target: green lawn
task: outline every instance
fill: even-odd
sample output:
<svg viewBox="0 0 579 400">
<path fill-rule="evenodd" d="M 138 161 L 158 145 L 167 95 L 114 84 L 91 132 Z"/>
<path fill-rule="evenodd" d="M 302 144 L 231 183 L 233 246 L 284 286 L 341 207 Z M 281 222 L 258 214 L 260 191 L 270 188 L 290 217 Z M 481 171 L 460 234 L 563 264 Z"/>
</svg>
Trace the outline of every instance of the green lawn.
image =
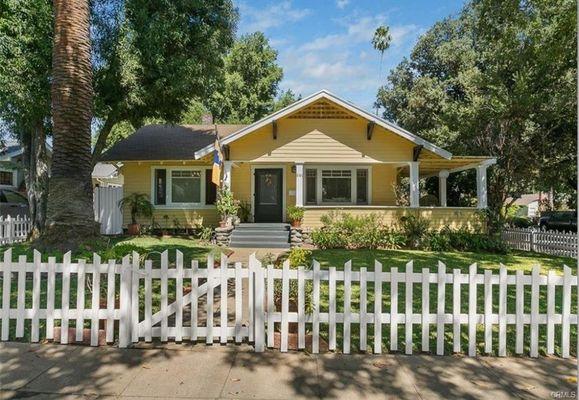
<svg viewBox="0 0 579 400">
<path fill-rule="evenodd" d="M 184 260 L 188 263 L 190 259 L 205 260 L 208 254 L 212 252 L 216 255 L 220 254 L 222 249 L 203 241 L 194 238 L 184 237 L 167 237 L 143 236 L 139 237 L 110 237 L 107 245 L 95 251 L 100 255 L 103 261 L 110 259 L 115 259 L 119 261 L 122 257 L 135 251 L 145 258 L 154 260 L 154 264 L 157 268 L 160 258 L 160 254 L 165 250 L 169 250 L 169 259 L 171 263 L 175 260 L 175 251 L 178 250 L 184 254 Z M 32 260 L 33 255 L 33 251 L 29 243 L 20 243 L 9 246 L 0 246 L 0 252 L 2 253 L 10 247 L 13 249 L 13 259 L 16 260 L 18 255 L 26 255 L 28 260 Z M 89 250 L 80 250 L 73 252 L 72 259 L 75 260 L 81 258 L 88 260 L 92 260 L 93 252 Z M 47 260 L 49 256 L 55 256 L 59 263 L 64 255 L 60 252 L 43 252 L 43 261 Z"/>
<path fill-rule="evenodd" d="M 409 250 L 354 250 L 333 249 L 312 251 L 312 258 L 318 260 L 323 270 L 333 266 L 342 271 L 345 262 L 352 259 L 352 269 L 356 271 L 363 267 L 373 272 L 375 258 L 382 263 L 384 271 L 388 271 L 393 267 L 397 267 L 400 272 L 405 271 L 406 262 L 414 260 L 414 272 L 420 272 L 422 268 L 430 268 L 431 272 L 436 272 L 438 260 L 446 264 L 446 273 L 451 273 L 452 269 L 459 268 L 464 273 L 468 273 L 470 264 L 477 262 L 479 274 L 485 269 L 490 269 L 497 275 L 501 263 L 506 266 L 510 274 L 519 269 L 529 274 L 534 264 L 541 265 L 543 274 L 550 269 L 562 274 L 564 264 L 571 267 L 574 276 L 578 262 L 571 258 L 550 256 L 541 254 L 515 251 L 505 255 L 485 253 L 450 252 L 441 253 Z M 322 280 L 320 290 L 320 312 L 329 312 L 329 283 Z M 422 284 L 413 284 L 413 313 L 421 313 L 422 305 Z M 515 314 L 516 288 L 511 284 L 507 291 L 507 313 Z M 385 313 L 390 312 L 390 283 L 384 283 L 382 289 L 382 308 Z M 507 344 L 509 353 L 513 355 L 515 346 L 515 325 L 507 325 Z M 359 283 L 352 282 L 352 312 L 359 312 Z M 398 312 L 403 313 L 405 309 L 405 283 L 398 283 Z M 420 325 L 414 325 L 413 342 L 414 351 L 420 352 L 422 335 Z M 468 285 L 461 285 L 461 313 L 468 313 Z M 343 282 L 337 282 L 336 289 L 337 312 L 343 312 Z M 436 313 L 437 295 L 437 286 L 431 283 L 429 294 L 431 313 Z M 477 313 L 484 313 L 484 287 L 480 285 L 477 291 Z M 445 354 L 452 354 L 452 326 L 446 326 Z M 368 312 L 373 312 L 374 302 L 374 284 L 369 281 L 367 290 L 368 304 Z M 546 313 L 547 303 L 547 291 L 545 286 L 540 286 L 540 313 Z M 445 313 L 452 313 L 452 288 L 447 286 L 445 294 Z M 546 327 L 540 324 L 539 335 L 540 352 L 544 353 L 546 349 Z M 352 324 L 352 349 L 354 352 L 359 344 L 359 325 Z M 561 313 L 562 301 L 562 287 L 557 287 L 555 295 L 556 300 L 555 313 Z M 389 324 L 383 328 L 382 345 L 385 350 L 390 348 Z M 479 352 L 484 349 L 484 330 L 482 325 L 477 328 L 477 340 Z M 530 313 L 531 286 L 525 286 L 525 298 L 524 313 Z M 493 313 L 498 313 L 498 285 L 492 285 Z M 405 333 L 404 326 L 400 325 L 398 331 L 398 349 L 404 350 Z M 577 288 L 572 287 L 571 314 L 577 313 Z M 555 326 L 555 350 L 559 353 L 561 333 L 560 325 Z M 571 350 L 574 355 L 577 331 L 576 326 L 571 325 Z M 467 326 L 462 326 L 462 348 L 465 352 L 468 341 Z M 431 324 L 429 334 L 432 351 L 434 349 L 436 338 L 435 326 Z M 337 338 L 338 350 L 342 345 L 342 324 L 337 324 Z M 525 326 L 525 353 L 528 354 L 530 327 Z M 368 325 L 368 342 L 370 349 L 373 344 L 373 324 Z M 497 352 L 498 334 L 498 326 L 493 330 L 493 350 Z M 328 340 L 328 326 L 321 324 L 321 335 Z"/>
<path fill-rule="evenodd" d="M 445 252 L 441 253 L 415 250 L 355 250 L 329 249 L 327 250 L 316 250 L 312 251 L 312 257 L 320 262 L 322 268 L 334 266 L 338 269 L 342 269 L 345 261 L 352 260 L 352 269 L 357 270 L 364 266 L 371 272 L 374 268 L 375 258 L 383 264 L 383 270 L 389 271 L 391 267 L 396 267 L 400 270 L 405 270 L 405 265 L 409 260 L 414 260 L 414 270 L 418 271 L 425 267 L 435 271 L 439 260 L 445 264 L 448 272 L 457 267 L 464 272 L 468 272 L 468 266 L 476 262 L 479 270 L 486 269 L 493 270 L 493 273 L 497 273 L 501 263 L 505 265 L 509 271 L 519 270 L 531 271 L 533 265 L 540 264 L 543 273 L 551 269 L 562 273 L 564 264 L 575 270 L 577 262 L 574 258 L 552 256 L 536 253 L 517 251 L 513 251 L 506 255 L 502 254 L 462 252 Z"/>
</svg>

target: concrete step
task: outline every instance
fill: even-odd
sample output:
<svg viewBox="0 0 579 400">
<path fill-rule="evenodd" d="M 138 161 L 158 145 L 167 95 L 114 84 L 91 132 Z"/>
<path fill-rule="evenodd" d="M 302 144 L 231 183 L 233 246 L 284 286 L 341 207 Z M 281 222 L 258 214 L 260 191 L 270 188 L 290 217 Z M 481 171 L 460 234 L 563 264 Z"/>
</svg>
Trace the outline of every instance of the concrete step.
<svg viewBox="0 0 579 400">
<path fill-rule="evenodd" d="M 247 223 L 243 223 L 235 227 L 235 231 L 250 231 L 254 230 L 273 231 L 289 231 L 289 224 L 271 223 L 259 223 L 255 224 Z"/>
<path fill-rule="evenodd" d="M 274 242 L 256 241 L 258 242 L 250 241 L 236 241 L 232 240 L 229 246 L 231 248 L 279 248 L 288 249 L 290 248 L 290 244 L 286 242 Z"/>
<path fill-rule="evenodd" d="M 289 240 L 289 232 L 285 231 L 278 232 L 276 231 L 265 231 L 251 230 L 249 231 L 233 231 L 231 238 L 244 238 L 251 239 L 255 238 L 259 239 L 268 238 L 272 239 Z"/>
</svg>

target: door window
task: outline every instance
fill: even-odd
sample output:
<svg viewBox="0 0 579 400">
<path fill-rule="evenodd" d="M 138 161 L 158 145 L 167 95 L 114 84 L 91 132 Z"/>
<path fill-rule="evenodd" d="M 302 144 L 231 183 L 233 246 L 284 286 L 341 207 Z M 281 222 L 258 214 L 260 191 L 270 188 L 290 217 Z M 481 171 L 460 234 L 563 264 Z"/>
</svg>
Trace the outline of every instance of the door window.
<svg viewBox="0 0 579 400">
<path fill-rule="evenodd" d="M 278 205 L 278 187 L 279 183 L 277 174 L 267 173 L 261 173 L 259 176 L 259 196 L 258 200 L 261 205 Z"/>
</svg>

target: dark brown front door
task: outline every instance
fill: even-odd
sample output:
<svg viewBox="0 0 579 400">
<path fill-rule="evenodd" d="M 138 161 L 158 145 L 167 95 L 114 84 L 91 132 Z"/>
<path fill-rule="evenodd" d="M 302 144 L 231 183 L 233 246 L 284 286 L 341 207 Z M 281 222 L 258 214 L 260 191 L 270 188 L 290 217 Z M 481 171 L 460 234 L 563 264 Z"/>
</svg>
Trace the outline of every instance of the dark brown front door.
<svg viewBox="0 0 579 400">
<path fill-rule="evenodd" d="M 283 214 L 283 169 L 255 169 L 255 222 L 282 222 Z"/>
</svg>

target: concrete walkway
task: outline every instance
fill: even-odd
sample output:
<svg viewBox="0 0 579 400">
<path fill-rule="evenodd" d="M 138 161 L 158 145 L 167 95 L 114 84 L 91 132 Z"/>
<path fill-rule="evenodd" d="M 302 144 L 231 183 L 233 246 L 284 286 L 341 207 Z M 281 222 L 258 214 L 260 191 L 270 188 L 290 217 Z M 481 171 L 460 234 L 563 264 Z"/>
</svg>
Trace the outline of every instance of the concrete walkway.
<svg viewBox="0 0 579 400">
<path fill-rule="evenodd" d="M 110 347 L 95 348 L 46 344 L 40 345 L 6 343 L 0 345 L 0 398 L 54 399 L 67 398 L 187 398 L 210 399 L 371 399 L 397 398 L 408 399 L 441 399 L 576 398 L 576 360 L 555 358 L 486 358 L 387 355 L 382 356 L 329 354 L 316 356 L 303 353 L 282 354 L 274 350 L 261 354 L 253 353 L 249 346 L 168 345 L 162 349 L 121 349 Z"/>
</svg>

